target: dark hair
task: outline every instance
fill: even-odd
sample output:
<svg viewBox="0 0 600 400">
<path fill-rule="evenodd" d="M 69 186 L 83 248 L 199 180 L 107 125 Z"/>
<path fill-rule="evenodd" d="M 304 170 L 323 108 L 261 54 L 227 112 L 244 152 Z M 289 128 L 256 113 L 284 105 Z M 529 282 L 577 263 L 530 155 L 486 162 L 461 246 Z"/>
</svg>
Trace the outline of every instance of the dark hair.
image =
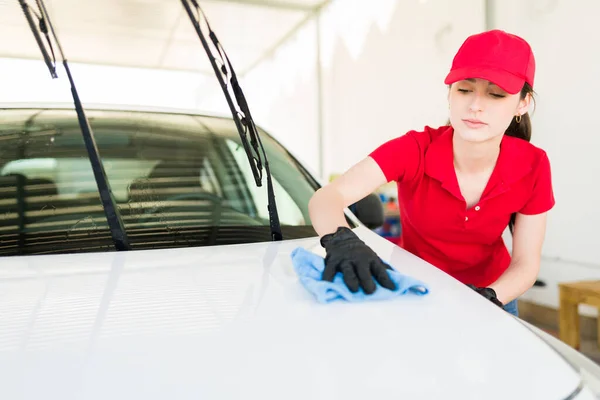
<svg viewBox="0 0 600 400">
<path fill-rule="evenodd" d="M 505 131 L 505 135 L 515 137 L 530 142 L 532 133 L 532 127 L 530 115 L 528 112 L 522 115 L 520 120 L 518 123 L 516 117 L 513 118 L 509 126 Z M 530 94 L 535 104 L 535 99 L 533 98 L 534 92 L 531 86 L 527 83 L 525 83 L 520 94 L 521 99 L 525 99 L 528 94 Z M 513 234 L 516 217 L 516 213 L 513 213 L 510 218 L 508 225 L 511 235 Z"/>
<path fill-rule="evenodd" d="M 505 131 L 505 135 L 514 137 L 519 138 L 525 140 L 529 142 L 531 138 L 532 129 L 531 120 L 528 112 L 521 116 L 520 122 L 517 122 L 516 116 L 513 118 L 509 126 Z M 528 94 L 534 95 L 533 89 L 531 87 L 528 83 L 525 83 L 521 91 L 520 95 L 521 99 L 525 99 Z"/>
<path fill-rule="evenodd" d="M 528 112 L 522 115 L 518 123 L 516 117 L 513 118 L 509 126 L 505 131 L 505 135 L 518 138 L 528 142 L 531 140 L 532 128 L 531 119 Z M 521 100 L 525 99 L 528 94 L 531 95 L 535 105 L 535 99 L 533 98 L 534 92 L 531 86 L 527 83 L 525 83 L 520 93 Z M 513 233 L 516 217 L 516 213 L 513 213 L 510 218 L 508 226 L 511 233 Z M 448 120 L 446 125 L 451 125 L 450 120 Z"/>
</svg>

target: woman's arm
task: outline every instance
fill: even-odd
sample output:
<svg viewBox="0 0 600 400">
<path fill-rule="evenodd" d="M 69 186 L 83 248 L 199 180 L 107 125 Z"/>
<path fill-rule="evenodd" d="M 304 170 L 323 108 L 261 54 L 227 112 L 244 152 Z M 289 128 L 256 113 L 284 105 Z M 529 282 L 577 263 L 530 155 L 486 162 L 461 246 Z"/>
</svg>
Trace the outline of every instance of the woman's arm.
<svg viewBox="0 0 600 400">
<path fill-rule="evenodd" d="M 547 212 L 535 215 L 531 215 L 517 214 L 513 235 L 512 256 L 512 260 L 510 266 L 499 279 L 490 286 L 496 293 L 499 299 L 504 305 L 520 296 L 533 286 L 538 275 L 540 266 L 542 246 L 544 241 L 546 229 Z"/>
<path fill-rule="evenodd" d="M 349 227 L 343 213 L 343 209 L 372 193 L 380 186 L 391 181 L 401 182 L 414 177 L 420 169 L 425 149 L 431 140 L 430 132 L 427 128 L 424 132 L 410 131 L 403 135 L 387 141 L 368 154 L 366 158 L 356 164 L 334 181 L 323 187 L 314 194 L 309 203 L 309 212 L 312 224 L 320 237 L 335 232 L 338 227 Z"/>
<path fill-rule="evenodd" d="M 341 273 L 345 283 L 351 292 L 356 293 L 362 287 L 365 294 L 372 294 L 376 289 L 376 280 L 382 286 L 393 291 L 396 287 L 388 273 L 387 266 L 372 249 L 371 249 L 349 228 L 342 210 L 349 205 L 365 197 L 387 181 L 385 174 L 373 158 L 367 157 L 352 167 L 341 176 L 316 192 L 309 202 L 309 211 L 313 227 L 321 238 L 321 245 L 326 249 L 325 268 L 322 275 L 323 280 L 332 282 L 337 273 Z"/>
<path fill-rule="evenodd" d="M 390 290 L 397 288 L 388 273 L 389 266 L 350 229 L 344 217 L 344 208 L 362 199 L 384 184 L 391 181 L 400 182 L 413 177 L 419 169 L 423 155 L 423 145 L 429 142 L 429 133 L 414 133 L 410 132 L 387 142 L 380 146 L 334 181 L 323 187 L 314 194 L 309 203 L 309 212 L 312 225 L 321 239 L 321 245 L 326 249 L 325 267 L 322 280 L 332 281 L 337 273 L 341 273 L 345 283 L 351 292 L 356 292 L 362 287 L 365 294 L 372 294 L 376 289 L 375 280 L 382 286 Z"/>
<path fill-rule="evenodd" d="M 335 232 L 337 228 L 343 226 L 348 227 L 344 214 L 343 209 L 372 193 L 379 187 L 387 182 L 387 179 L 379 166 L 372 157 L 366 157 L 332 182 L 321 188 L 314 194 L 309 203 L 309 213 L 314 228 L 319 236 Z"/>
</svg>

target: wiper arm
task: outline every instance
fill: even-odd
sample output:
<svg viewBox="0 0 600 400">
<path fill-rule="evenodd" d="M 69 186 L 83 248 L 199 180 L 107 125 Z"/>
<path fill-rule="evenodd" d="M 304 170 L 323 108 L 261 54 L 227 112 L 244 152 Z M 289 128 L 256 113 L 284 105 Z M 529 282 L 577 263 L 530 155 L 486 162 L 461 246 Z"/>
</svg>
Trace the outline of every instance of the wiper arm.
<svg viewBox="0 0 600 400">
<path fill-rule="evenodd" d="M 40 49 L 45 62 L 49 69 L 52 78 L 57 78 L 55 57 L 50 34 L 55 42 L 63 62 L 71 86 L 71 90 L 78 119 L 101 199 L 113 241 L 117 251 L 127 250 L 131 249 L 124 227 L 122 219 L 104 169 L 89 121 L 87 119 L 65 56 L 46 9 L 43 0 L 36 0 L 39 15 L 31 9 L 25 0 L 18 0 L 22 8 L 31 30 Z M 44 34 L 52 55 L 52 61 L 40 35 L 40 31 Z M 36 26 L 33 15 L 38 19 L 40 25 Z"/>
<path fill-rule="evenodd" d="M 274 193 L 272 179 L 266 154 L 250 112 L 246 99 L 240 86 L 236 75 L 227 55 L 213 30 L 212 30 L 204 13 L 196 0 L 181 0 L 184 7 L 198 35 L 210 61 L 225 96 L 230 109 L 244 149 L 248 158 L 257 187 L 262 187 L 262 174 L 263 162 L 267 178 L 268 206 L 272 240 L 276 241 L 283 240 Z M 200 25 L 204 25 L 214 49 L 214 54 L 213 52 Z M 247 136 L 251 137 L 249 142 Z"/>
</svg>

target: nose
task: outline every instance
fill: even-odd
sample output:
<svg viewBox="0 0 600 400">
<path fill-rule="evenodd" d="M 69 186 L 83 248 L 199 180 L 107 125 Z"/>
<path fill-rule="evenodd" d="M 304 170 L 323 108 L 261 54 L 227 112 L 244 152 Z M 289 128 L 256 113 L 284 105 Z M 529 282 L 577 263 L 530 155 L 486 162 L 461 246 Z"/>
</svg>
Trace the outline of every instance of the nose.
<svg viewBox="0 0 600 400">
<path fill-rule="evenodd" d="M 483 106 L 484 100 L 482 95 L 477 91 L 475 91 L 471 97 L 472 100 L 469 106 L 469 110 L 472 112 L 479 112 L 483 110 Z"/>
</svg>

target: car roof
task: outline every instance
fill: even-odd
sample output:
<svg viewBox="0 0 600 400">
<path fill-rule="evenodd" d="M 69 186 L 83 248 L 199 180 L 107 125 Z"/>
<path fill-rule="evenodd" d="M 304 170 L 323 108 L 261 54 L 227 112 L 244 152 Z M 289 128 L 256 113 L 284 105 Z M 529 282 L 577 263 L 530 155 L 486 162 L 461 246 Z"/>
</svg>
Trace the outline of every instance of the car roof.
<svg viewBox="0 0 600 400">
<path fill-rule="evenodd" d="M 84 110 L 97 111 L 112 111 L 162 113 L 189 115 L 194 115 L 207 117 L 222 118 L 232 120 L 231 115 L 221 114 L 213 112 L 205 112 L 195 109 L 177 108 L 121 104 L 90 103 L 90 104 L 83 104 Z M 0 109 L 46 109 L 50 110 L 54 109 L 59 110 L 75 110 L 73 103 L 61 102 L 0 102 Z"/>
</svg>

